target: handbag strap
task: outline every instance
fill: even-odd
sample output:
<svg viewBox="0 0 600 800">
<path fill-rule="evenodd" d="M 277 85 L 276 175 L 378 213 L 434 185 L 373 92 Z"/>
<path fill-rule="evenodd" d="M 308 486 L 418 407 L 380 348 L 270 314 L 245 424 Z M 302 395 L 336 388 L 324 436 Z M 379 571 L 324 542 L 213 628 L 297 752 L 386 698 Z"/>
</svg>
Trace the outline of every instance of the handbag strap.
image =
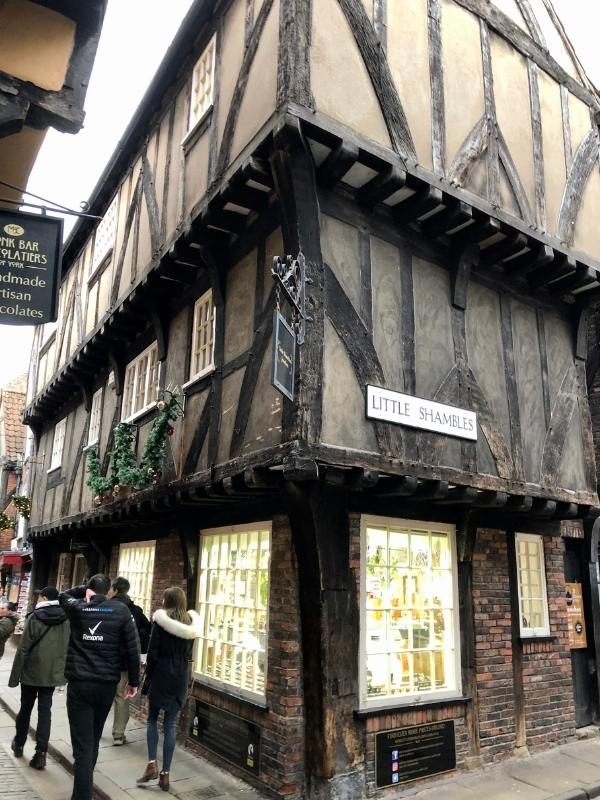
<svg viewBox="0 0 600 800">
<path fill-rule="evenodd" d="M 41 634 L 29 648 L 26 654 L 26 658 L 30 655 L 33 650 L 41 641 L 47 634 L 49 631 L 51 626 L 47 626 L 45 631 Z"/>
</svg>

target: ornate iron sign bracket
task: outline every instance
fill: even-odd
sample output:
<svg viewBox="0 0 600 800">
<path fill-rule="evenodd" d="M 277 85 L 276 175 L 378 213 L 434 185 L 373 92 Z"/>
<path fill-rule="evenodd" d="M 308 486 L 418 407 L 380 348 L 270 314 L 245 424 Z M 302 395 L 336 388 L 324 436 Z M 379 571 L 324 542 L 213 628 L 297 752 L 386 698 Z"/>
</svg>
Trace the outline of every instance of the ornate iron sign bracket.
<svg viewBox="0 0 600 800">
<path fill-rule="evenodd" d="M 297 345 L 303 345 L 305 338 L 305 330 L 307 318 L 305 312 L 305 285 L 311 280 L 306 278 L 305 269 L 305 256 L 300 252 L 296 258 L 290 255 L 284 257 L 277 257 L 273 258 L 272 274 L 277 288 L 277 311 L 280 307 L 280 289 L 284 294 L 286 299 L 292 308 L 292 324 L 297 336 Z"/>
</svg>

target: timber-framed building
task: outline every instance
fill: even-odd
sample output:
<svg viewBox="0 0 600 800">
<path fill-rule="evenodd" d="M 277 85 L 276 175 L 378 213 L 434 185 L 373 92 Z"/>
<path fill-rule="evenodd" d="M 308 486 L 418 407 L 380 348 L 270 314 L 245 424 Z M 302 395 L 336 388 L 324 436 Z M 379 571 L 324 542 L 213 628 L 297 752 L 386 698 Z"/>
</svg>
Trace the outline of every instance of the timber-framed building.
<svg viewBox="0 0 600 800">
<path fill-rule="evenodd" d="M 205 631 L 195 656 L 193 693 L 180 731 L 187 744 L 283 798 L 397 796 L 411 782 L 559 744 L 598 714 L 598 672 L 594 671 L 600 639 L 595 516 L 598 502 L 591 420 L 586 389 L 587 311 L 597 296 L 600 240 L 594 211 L 600 202 L 598 100 L 548 0 L 419 0 L 410 3 L 381 0 L 196 0 L 90 202 L 101 223 L 80 220 L 65 248 L 58 327 L 38 332 L 33 365 L 38 381 L 24 416 L 38 439 L 30 530 L 37 586 L 105 568 L 128 575 L 138 602 L 156 609 L 166 585 L 181 584 L 202 616 Z M 86 461 L 93 446 L 106 472 L 118 422 L 133 422 L 140 457 L 163 392 L 180 386 L 185 412 L 167 442 L 162 473 L 148 489 L 122 489 L 97 503 L 86 485 Z M 295 400 L 289 400 L 270 385 L 275 290 L 270 270 L 273 258 L 303 254 L 307 272 L 305 341 L 297 347 Z M 418 399 L 425 427 L 406 426 L 398 416 Z M 440 755 L 432 761 L 419 749 L 430 735 Z M 239 751 L 214 734 L 215 725 L 229 731 Z M 407 760 L 407 741 L 418 757 Z"/>
</svg>

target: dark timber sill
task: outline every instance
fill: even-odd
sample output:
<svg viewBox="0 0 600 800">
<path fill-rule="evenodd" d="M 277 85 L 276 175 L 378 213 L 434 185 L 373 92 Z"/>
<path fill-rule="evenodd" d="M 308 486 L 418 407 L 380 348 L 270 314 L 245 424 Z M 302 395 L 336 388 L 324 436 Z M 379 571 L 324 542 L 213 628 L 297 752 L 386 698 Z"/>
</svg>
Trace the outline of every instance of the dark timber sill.
<svg viewBox="0 0 600 800">
<path fill-rule="evenodd" d="M 445 707 L 453 705 L 465 705 L 473 700 L 471 697 L 459 697 L 447 699 L 403 705 L 391 704 L 387 706 L 370 709 L 353 710 L 354 717 L 360 719 L 364 719 L 376 716 L 390 714 L 394 713 L 399 714 L 406 712 L 412 712 L 424 709 L 433 709 Z"/>
</svg>

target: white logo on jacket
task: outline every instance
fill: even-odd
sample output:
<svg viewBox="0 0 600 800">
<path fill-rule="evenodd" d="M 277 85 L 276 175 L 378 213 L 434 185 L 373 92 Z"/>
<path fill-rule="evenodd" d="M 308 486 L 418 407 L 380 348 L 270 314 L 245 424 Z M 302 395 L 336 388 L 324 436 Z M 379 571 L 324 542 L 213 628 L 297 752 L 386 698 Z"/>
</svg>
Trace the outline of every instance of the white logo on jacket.
<svg viewBox="0 0 600 800">
<path fill-rule="evenodd" d="M 82 639 L 86 641 L 103 641 L 103 635 L 96 635 L 97 630 L 102 623 L 102 620 L 93 627 L 89 627 L 90 634 L 83 633 Z"/>
</svg>

